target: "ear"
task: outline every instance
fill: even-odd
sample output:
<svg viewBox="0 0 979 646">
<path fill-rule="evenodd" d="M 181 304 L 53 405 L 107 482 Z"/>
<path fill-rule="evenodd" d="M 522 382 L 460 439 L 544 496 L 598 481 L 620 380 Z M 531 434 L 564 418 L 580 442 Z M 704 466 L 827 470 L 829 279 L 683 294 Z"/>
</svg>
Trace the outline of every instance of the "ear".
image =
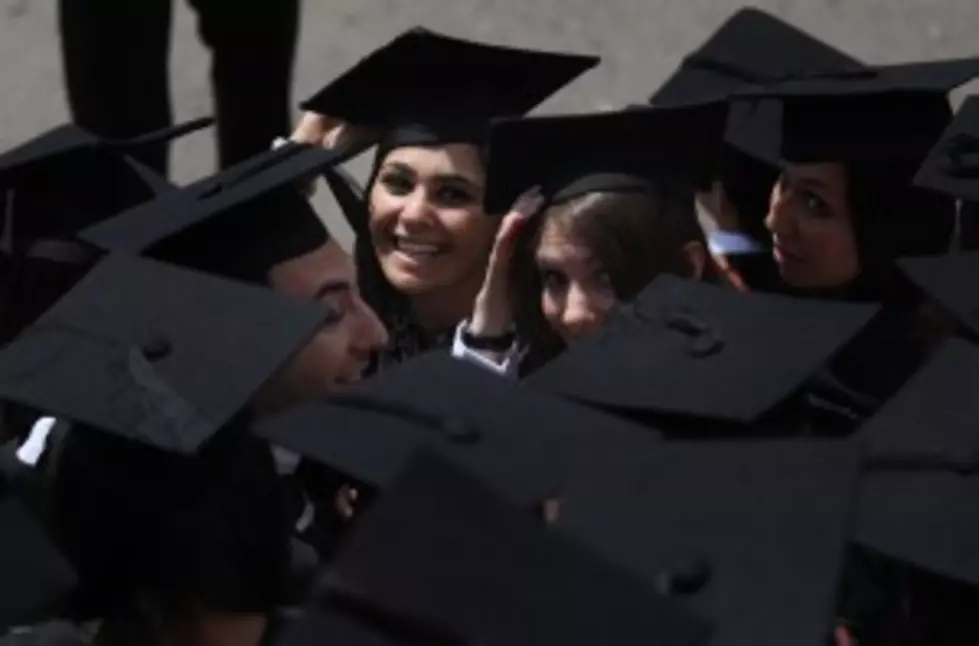
<svg viewBox="0 0 979 646">
<path fill-rule="evenodd" d="M 706 265 L 708 261 L 708 255 L 704 244 L 698 241 L 690 241 L 683 246 L 682 251 L 689 269 L 688 277 L 698 281 L 703 278 Z"/>
</svg>

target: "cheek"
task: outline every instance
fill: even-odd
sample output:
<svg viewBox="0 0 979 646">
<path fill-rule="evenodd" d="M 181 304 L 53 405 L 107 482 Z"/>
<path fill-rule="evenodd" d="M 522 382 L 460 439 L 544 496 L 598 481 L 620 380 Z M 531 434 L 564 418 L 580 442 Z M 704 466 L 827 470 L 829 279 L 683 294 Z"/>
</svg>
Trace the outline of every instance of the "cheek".
<svg viewBox="0 0 979 646">
<path fill-rule="evenodd" d="M 857 252 L 854 234 L 849 222 L 841 216 L 830 220 L 807 223 L 807 226 L 800 227 L 800 231 L 803 235 L 805 243 L 812 251 L 815 256 L 820 257 L 827 263 L 835 265 L 849 265 L 857 262 Z"/>
<path fill-rule="evenodd" d="M 375 187 L 372 191 L 369 202 L 369 228 L 372 234 L 376 234 L 388 229 L 394 224 L 401 209 L 401 204 L 404 198 L 393 196 L 381 188 Z"/>
<path fill-rule="evenodd" d="M 484 215 L 481 211 L 456 209 L 439 210 L 436 215 L 440 226 L 456 247 L 468 250 L 477 250 L 484 249 L 488 251 L 492 244 L 498 224 L 498 220 Z"/>
<path fill-rule="evenodd" d="M 295 364 L 295 376 L 310 386 L 317 384 L 332 383 L 341 370 L 347 336 L 342 329 L 321 330 L 297 357 Z"/>
<path fill-rule="evenodd" d="M 588 307 L 594 314 L 599 323 L 601 323 L 617 303 L 617 299 L 610 289 L 604 288 L 596 288 L 595 290 L 589 291 L 586 295 L 586 302 Z"/>
<path fill-rule="evenodd" d="M 545 319 L 553 326 L 560 321 L 563 308 L 563 300 L 551 290 L 544 288 L 541 293 L 541 299 L 540 304 L 542 313 Z"/>
</svg>

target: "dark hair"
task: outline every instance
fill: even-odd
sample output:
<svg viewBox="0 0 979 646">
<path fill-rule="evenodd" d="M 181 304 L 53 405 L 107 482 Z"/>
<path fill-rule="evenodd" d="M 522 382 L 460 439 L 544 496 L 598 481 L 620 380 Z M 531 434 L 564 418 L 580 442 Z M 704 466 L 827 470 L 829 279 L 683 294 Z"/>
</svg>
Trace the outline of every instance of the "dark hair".
<svg viewBox="0 0 979 646">
<path fill-rule="evenodd" d="M 866 266 L 888 264 L 898 258 L 906 256 L 941 254 L 947 252 L 955 229 L 956 211 L 955 200 L 949 196 L 913 186 L 913 176 L 920 160 L 915 159 L 904 162 L 895 162 L 879 167 L 862 164 L 847 164 L 847 197 L 852 210 L 852 222 L 862 263 Z"/>
<path fill-rule="evenodd" d="M 719 178 L 724 190 L 725 196 L 734 208 L 738 216 L 738 221 L 744 233 L 759 241 L 770 243 L 770 234 L 765 226 L 764 220 L 767 214 L 773 188 L 778 179 L 780 170 L 776 166 L 758 159 L 728 144 L 723 147 L 719 172 Z"/>
<path fill-rule="evenodd" d="M 267 612 L 277 604 L 287 584 L 290 531 L 282 488 L 267 444 L 234 428 L 226 429 L 195 457 L 171 455 L 87 428 L 75 426 L 65 436 L 52 469 L 46 516 L 56 541 L 78 571 L 81 584 L 71 610 L 77 617 L 142 615 L 148 606 L 158 622 L 187 611 Z"/>
<path fill-rule="evenodd" d="M 522 232 L 517 244 L 511 269 L 511 281 L 516 303 L 516 323 L 520 336 L 544 348 L 543 354 L 552 355 L 563 346 L 543 317 L 540 307 L 541 282 L 535 259 L 541 233 L 547 223 L 554 222 L 566 227 L 572 237 L 587 247 L 594 258 L 608 274 L 617 299 L 623 301 L 630 300 L 658 275 L 665 273 L 686 276 L 691 272 L 684 246 L 693 241 L 706 246 L 704 234 L 696 218 L 693 186 L 663 182 L 638 192 L 591 192 L 549 206 Z M 716 280 L 713 265 L 705 264 L 705 280 Z"/>
</svg>

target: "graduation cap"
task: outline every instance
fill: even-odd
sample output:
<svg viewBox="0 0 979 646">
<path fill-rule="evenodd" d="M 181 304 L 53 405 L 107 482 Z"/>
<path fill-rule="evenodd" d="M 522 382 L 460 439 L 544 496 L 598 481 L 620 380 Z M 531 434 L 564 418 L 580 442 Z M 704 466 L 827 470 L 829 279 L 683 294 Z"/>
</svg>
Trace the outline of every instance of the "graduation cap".
<svg viewBox="0 0 979 646">
<path fill-rule="evenodd" d="M 685 601 L 716 624 L 714 646 L 736 646 L 742 644 L 824 646 L 832 630 L 836 596 L 850 530 L 859 463 L 854 447 L 834 441 L 663 443 L 659 450 L 638 454 L 608 470 L 595 469 L 580 475 L 563 495 L 557 525 L 614 564 L 640 575 L 647 581 Z"/>
<path fill-rule="evenodd" d="M 822 41 L 766 12 L 755 8 L 745 8 L 738 11 L 722 24 L 700 47 L 686 57 L 677 70 L 649 99 L 652 104 L 669 105 L 677 102 L 686 103 L 693 98 L 718 97 L 728 98 L 749 86 L 776 82 L 786 78 L 852 72 L 865 69 L 861 63 Z"/>
<path fill-rule="evenodd" d="M 3 529 L 0 547 L 0 633 L 19 622 L 30 620 L 36 614 L 60 599 L 75 586 L 75 573 L 46 535 L 40 524 L 19 501 L 9 496 L 0 498 L 0 525 Z"/>
<path fill-rule="evenodd" d="M 633 302 L 614 313 L 611 322 L 593 338 L 581 341 L 527 379 L 530 385 L 597 406 L 643 417 L 668 418 L 680 428 L 689 420 L 706 421 L 711 428 L 742 431 L 759 422 L 797 391 L 839 351 L 858 334 L 878 311 L 877 306 L 826 302 L 763 294 L 746 294 L 718 286 L 664 275 L 655 279 Z"/>
<path fill-rule="evenodd" d="M 539 518 L 504 501 L 477 481 L 432 454 L 423 451 L 414 457 L 383 497 L 361 516 L 336 558 L 328 575 L 327 590 L 331 596 L 419 635 L 432 635 L 422 643 L 485 644 L 646 644 L 701 645 L 709 643 L 710 624 L 675 600 L 669 600 L 624 568 L 619 569 L 546 526 Z M 612 499 L 611 508 L 621 503 Z"/>
<path fill-rule="evenodd" d="M 969 96 L 960 106 L 952 121 L 924 160 L 914 180 L 917 186 L 934 190 L 968 201 L 979 201 L 979 157 L 979 96 Z"/>
<path fill-rule="evenodd" d="M 355 481 L 373 488 L 386 488 L 418 448 L 428 447 L 467 469 L 516 502 L 533 506 L 559 491 L 576 470 L 614 463 L 621 451 L 644 451 L 658 443 L 657 433 L 541 392 L 536 392 L 443 353 L 435 352 L 419 356 L 345 389 L 322 402 L 295 409 L 256 424 L 256 432 L 274 444 L 296 452 Z"/>
<path fill-rule="evenodd" d="M 856 437 L 866 458 L 868 471 L 863 480 L 855 538 L 862 544 L 888 556 L 938 575 L 979 586 L 979 532 L 976 528 L 976 497 L 979 493 L 979 403 L 975 400 L 979 386 L 979 347 L 960 339 L 951 338 L 940 347 L 925 366 L 872 418 L 859 430 Z"/>
<path fill-rule="evenodd" d="M 952 112 L 947 96 L 950 91 L 979 75 L 979 58 L 973 58 L 866 67 L 850 74 L 830 74 L 786 79 L 746 93 L 754 96 L 777 97 L 783 101 L 783 124 L 782 157 L 791 162 L 808 163 L 831 161 L 858 162 L 880 162 L 913 173 L 951 120 Z"/>
<path fill-rule="evenodd" d="M 727 106 L 722 102 L 664 108 L 643 107 L 598 114 L 518 119 L 494 122 L 490 132 L 485 209 L 488 213 L 505 214 L 520 194 L 538 184 L 553 204 L 593 191 L 630 192 L 648 190 L 652 181 L 681 181 L 693 187 L 703 175 L 708 175 L 717 160 Z"/>
<path fill-rule="evenodd" d="M 517 49 L 472 42 L 443 35 L 421 28 L 413 28 L 369 55 L 303 103 L 304 109 L 384 131 L 387 147 L 441 143 L 483 141 L 490 120 L 497 117 L 523 115 L 599 62 L 597 57 Z"/>
<path fill-rule="evenodd" d="M 804 77 L 816 74 L 846 74 L 861 70 L 864 66 L 857 60 L 779 18 L 755 8 L 746 8 L 738 11 L 727 20 L 696 50 L 685 58 L 677 70 L 650 98 L 652 105 L 670 105 L 689 101 L 693 98 L 721 96 L 727 98 L 756 84 L 772 83 L 788 77 Z M 758 160 L 774 165 L 779 165 L 782 121 L 782 106 L 778 100 L 732 99 L 725 138 L 726 143 Z"/>
<path fill-rule="evenodd" d="M 12 343 L 0 350 L 0 399 L 30 407 L 171 453 L 191 455 L 245 408 L 252 396 L 285 365 L 332 315 L 325 308 L 293 300 L 268 290 L 242 285 L 146 259 L 113 254 L 101 261 L 67 294 Z"/>
<path fill-rule="evenodd" d="M 911 281 L 929 297 L 934 299 L 939 304 L 973 335 L 979 335 L 979 296 L 975 292 L 972 278 L 979 269 L 979 251 L 970 251 L 936 256 L 924 256 L 898 260 L 898 267 Z"/>
<path fill-rule="evenodd" d="M 316 250 L 329 240 L 329 233 L 310 204 L 293 185 L 296 181 L 346 160 L 345 154 L 320 148 L 291 143 L 263 153 L 175 193 L 136 208 L 83 231 L 79 237 L 100 249 L 145 255 L 202 271 L 264 285 L 267 272 L 274 265 Z"/>
<path fill-rule="evenodd" d="M 344 644 L 342 646 L 397 646 L 410 644 L 386 633 L 383 628 L 323 605 L 303 609 L 301 616 L 286 620 L 274 628 L 263 640 L 263 646 L 316 646 L 326 643 Z"/>
<path fill-rule="evenodd" d="M 0 155 L 0 190 L 6 215 L 3 229 L 8 253 L 59 260 L 62 255 L 50 250 L 65 248 L 54 244 L 53 240 L 70 240 L 82 228 L 174 189 L 165 179 L 128 155 L 143 146 L 172 139 L 210 125 L 214 119 L 204 118 L 124 141 L 110 141 L 99 138 L 73 124 L 60 126 Z"/>
</svg>

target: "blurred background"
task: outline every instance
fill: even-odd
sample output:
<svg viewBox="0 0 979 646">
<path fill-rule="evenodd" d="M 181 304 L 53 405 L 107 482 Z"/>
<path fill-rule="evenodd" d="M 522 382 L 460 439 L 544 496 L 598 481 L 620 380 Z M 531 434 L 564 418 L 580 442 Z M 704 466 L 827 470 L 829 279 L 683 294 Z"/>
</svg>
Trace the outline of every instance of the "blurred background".
<svg viewBox="0 0 979 646">
<path fill-rule="evenodd" d="M 516 46 L 595 53 L 603 57 L 602 64 L 542 107 L 545 111 L 570 112 L 606 109 L 647 97 L 682 59 L 743 3 L 736 0 L 304 0 L 301 37 L 295 72 L 293 103 L 297 103 L 377 46 L 410 27 L 420 25 L 457 36 Z M 979 3 L 975 0 L 767 0 L 753 4 L 785 19 L 858 58 L 873 63 L 979 54 Z M 0 149 L 7 148 L 67 119 L 60 60 L 55 0 L 0 0 Z M 174 0 L 174 29 L 171 53 L 171 92 L 177 121 L 212 113 L 208 56 L 196 35 L 195 16 L 182 0 Z M 171 157 L 171 177 L 180 183 L 209 173 L 215 166 L 215 148 L 211 130 L 181 139 Z M 317 192 L 316 202 L 334 233 L 346 242 L 350 237 L 325 189 Z M 350 164 L 355 175 L 364 177 L 370 161 L 364 156 Z M 979 87 L 974 84 L 955 93 L 956 100 Z"/>
</svg>

